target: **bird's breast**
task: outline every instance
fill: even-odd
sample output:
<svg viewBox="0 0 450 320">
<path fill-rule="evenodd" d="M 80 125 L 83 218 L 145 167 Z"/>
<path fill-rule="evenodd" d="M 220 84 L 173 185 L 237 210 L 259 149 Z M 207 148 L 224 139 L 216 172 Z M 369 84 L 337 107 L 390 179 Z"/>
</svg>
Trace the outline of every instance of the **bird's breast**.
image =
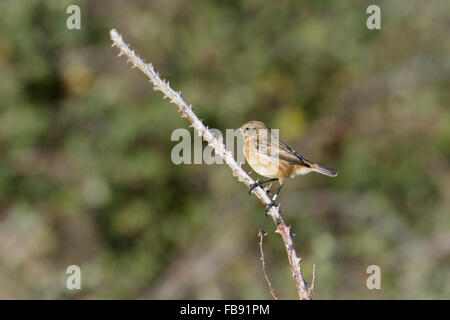
<svg viewBox="0 0 450 320">
<path fill-rule="evenodd" d="M 294 173 L 294 165 L 284 160 L 279 159 L 278 157 L 270 156 L 260 150 L 267 150 L 267 148 L 258 148 L 258 142 L 254 139 L 246 139 L 244 146 L 244 153 L 247 161 L 254 171 L 263 176 L 270 178 L 284 178 L 291 177 Z"/>
</svg>

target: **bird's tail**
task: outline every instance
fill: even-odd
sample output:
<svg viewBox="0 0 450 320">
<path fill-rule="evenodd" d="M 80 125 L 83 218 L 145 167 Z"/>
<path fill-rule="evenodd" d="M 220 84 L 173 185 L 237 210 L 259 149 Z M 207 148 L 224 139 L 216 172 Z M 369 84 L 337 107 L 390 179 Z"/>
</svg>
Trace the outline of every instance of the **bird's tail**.
<svg viewBox="0 0 450 320">
<path fill-rule="evenodd" d="M 320 166 L 317 164 L 312 164 L 311 167 L 312 170 L 319 173 L 332 177 L 333 177 L 337 176 L 337 170 Z"/>
</svg>

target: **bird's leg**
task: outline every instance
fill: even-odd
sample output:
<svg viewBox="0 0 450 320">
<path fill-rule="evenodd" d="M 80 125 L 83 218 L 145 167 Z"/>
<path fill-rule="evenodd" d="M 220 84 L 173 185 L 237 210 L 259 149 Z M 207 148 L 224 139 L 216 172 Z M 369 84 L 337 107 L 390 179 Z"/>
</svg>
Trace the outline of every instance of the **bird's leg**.
<svg viewBox="0 0 450 320">
<path fill-rule="evenodd" d="M 260 182 L 256 182 L 251 185 L 249 190 L 249 194 L 251 194 L 251 193 L 256 187 L 261 186 L 266 183 L 271 182 L 279 179 L 277 178 L 274 178 L 266 180 Z"/>
<path fill-rule="evenodd" d="M 281 190 L 281 189 L 284 184 L 280 182 L 280 184 L 276 191 L 276 194 L 275 192 L 273 199 L 272 197 L 272 201 L 273 203 L 276 199 L 278 195 Z"/>
<path fill-rule="evenodd" d="M 275 193 L 273 198 L 272 199 L 271 203 L 267 206 L 266 211 L 266 215 L 268 215 L 268 210 L 269 212 L 270 208 L 276 205 L 275 202 L 276 199 L 278 195 L 281 190 L 281 189 L 284 184 L 284 180 L 283 183 L 280 179 L 280 184 L 276 191 L 276 193 Z"/>
</svg>

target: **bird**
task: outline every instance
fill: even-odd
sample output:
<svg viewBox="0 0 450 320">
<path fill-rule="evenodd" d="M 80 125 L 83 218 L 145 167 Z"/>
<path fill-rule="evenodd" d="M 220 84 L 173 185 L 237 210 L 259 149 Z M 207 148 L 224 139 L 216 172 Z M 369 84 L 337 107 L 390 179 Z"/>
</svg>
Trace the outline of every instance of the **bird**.
<svg viewBox="0 0 450 320">
<path fill-rule="evenodd" d="M 321 166 L 303 157 L 285 143 L 278 139 L 267 125 L 259 121 L 250 121 L 242 125 L 239 130 L 244 139 L 244 154 L 246 159 L 250 166 L 256 173 L 269 179 L 254 183 L 250 186 L 249 195 L 256 186 L 263 186 L 263 184 L 278 180 L 279 184 L 270 204 L 266 207 L 266 214 L 274 204 L 285 182 L 285 179 L 314 172 L 320 173 L 327 176 L 333 177 L 337 176 L 337 170 Z"/>
</svg>

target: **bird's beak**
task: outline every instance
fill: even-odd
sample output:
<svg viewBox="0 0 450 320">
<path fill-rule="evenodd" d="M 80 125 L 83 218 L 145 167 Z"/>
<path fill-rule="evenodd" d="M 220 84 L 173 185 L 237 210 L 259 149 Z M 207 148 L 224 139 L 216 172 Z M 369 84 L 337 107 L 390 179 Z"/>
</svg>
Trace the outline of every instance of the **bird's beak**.
<svg viewBox="0 0 450 320">
<path fill-rule="evenodd" d="M 234 129 L 234 132 L 240 132 L 240 128 L 236 128 L 238 129 Z"/>
</svg>

